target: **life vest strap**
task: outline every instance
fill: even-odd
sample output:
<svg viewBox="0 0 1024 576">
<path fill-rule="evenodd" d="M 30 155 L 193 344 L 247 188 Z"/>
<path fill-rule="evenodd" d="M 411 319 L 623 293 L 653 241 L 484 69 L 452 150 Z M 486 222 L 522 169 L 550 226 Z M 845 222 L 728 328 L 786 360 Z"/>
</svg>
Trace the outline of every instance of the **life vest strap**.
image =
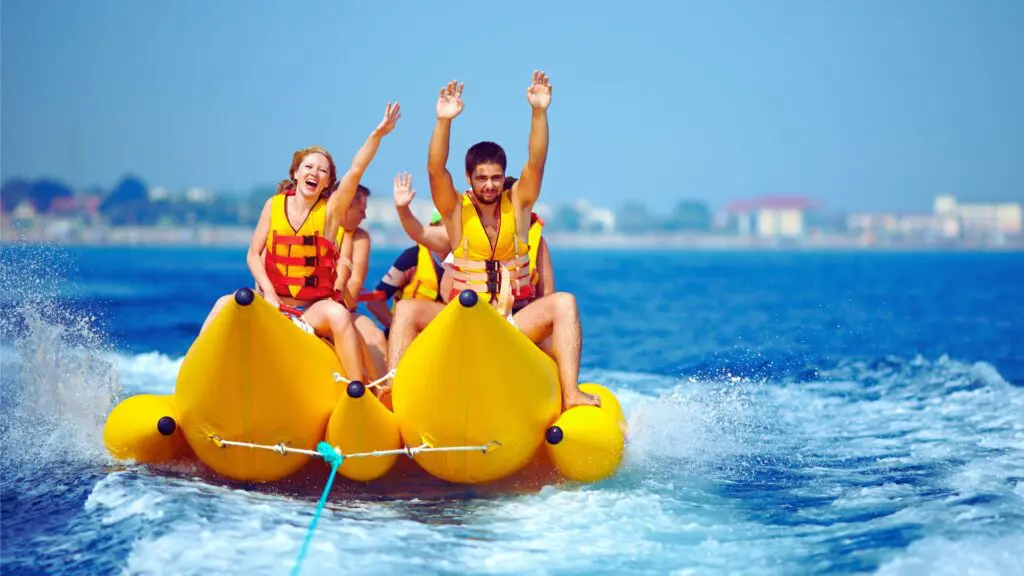
<svg viewBox="0 0 1024 576">
<path fill-rule="evenodd" d="M 512 259 L 497 261 L 499 260 L 472 260 L 467 258 L 454 256 L 452 266 L 467 272 L 487 272 L 497 270 L 500 265 L 510 269 L 517 268 L 530 268 L 530 259 L 528 254 L 523 254 Z"/>
<path fill-rule="evenodd" d="M 334 243 L 319 234 L 313 235 L 280 235 L 275 232 L 272 239 L 272 244 L 294 246 L 315 246 L 331 252 L 335 251 Z"/>
<path fill-rule="evenodd" d="M 382 301 L 387 299 L 385 292 L 380 290 L 368 291 L 361 292 L 357 300 L 361 302 L 381 300 Z"/>
<path fill-rule="evenodd" d="M 336 269 L 335 259 L 323 256 L 282 256 L 274 254 L 268 252 L 265 260 L 267 265 L 277 264 L 289 266 Z"/>
</svg>

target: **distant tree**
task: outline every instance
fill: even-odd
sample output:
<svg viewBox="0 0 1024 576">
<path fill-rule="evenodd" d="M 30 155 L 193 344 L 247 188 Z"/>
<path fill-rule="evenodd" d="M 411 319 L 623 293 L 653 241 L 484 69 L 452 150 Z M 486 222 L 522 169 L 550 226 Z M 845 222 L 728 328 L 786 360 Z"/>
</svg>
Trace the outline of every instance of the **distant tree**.
<svg viewBox="0 0 1024 576">
<path fill-rule="evenodd" d="M 140 200 L 148 200 L 148 188 L 144 182 L 138 177 L 131 175 L 127 175 L 118 183 L 107 198 L 106 197 L 101 205 L 101 210 L 119 204 L 123 204 Z"/>
<path fill-rule="evenodd" d="M 574 206 L 570 205 L 563 205 L 558 208 L 552 223 L 552 229 L 574 232 L 580 230 L 581 224 L 581 216 Z"/>
<path fill-rule="evenodd" d="M 74 192 L 70 187 L 63 183 L 55 180 L 47 179 L 42 179 L 32 183 L 31 194 L 31 200 L 38 212 L 45 212 L 50 206 L 55 198 L 64 197 L 74 197 Z"/>
<path fill-rule="evenodd" d="M 646 208 L 642 203 L 630 201 L 624 204 L 619 210 L 616 215 L 616 229 L 625 234 L 637 234 L 649 231 L 657 228 L 657 224 L 647 212 Z"/>
<path fill-rule="evenodd" d="M 698 200 L 680 200 L 676 205 L 671 215 L 664 223 L 664 229 L 668 231 L 709 231 L 712 215 L 706 202 Z"/>
<path fill-rule="evenodd" d="M 240 223 L 255 225 L 267 200 L 277 192 L 275 186 L 261 186 L 253 188 L 245 198 L 239 208 L 238 218 Z"/>
<path fill-rule="evenodd" d="M 156 222 L 153 208 L 148 198 L 148 189 L 144 182 L 136 176 L 128 175 L 123 178 L 106 198 L 101 203 L 100 210 L 114 225 L 131 224 L 138 224 L 143 221 L 150 222 Z"/>
<path fill-rule="evenodd" d="M 32 186 L 30 182 L 24 179 L 19 178 L 15 178 L 4 182 L 0 190 L 0 202 L 2 202 L 3 210 L 7 212 L 13 211 L 22 201 L 31 198 Z"/>
</svg>

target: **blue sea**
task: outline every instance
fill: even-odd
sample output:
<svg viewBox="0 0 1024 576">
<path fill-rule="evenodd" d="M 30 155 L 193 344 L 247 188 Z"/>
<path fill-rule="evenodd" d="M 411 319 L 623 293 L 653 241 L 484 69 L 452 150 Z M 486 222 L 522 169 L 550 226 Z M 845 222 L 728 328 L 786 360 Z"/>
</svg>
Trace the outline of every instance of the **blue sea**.
<svg viewBox="0 0 1024 576">
<path fill-rule="evenodd" d="M 425 498 L 332 493 L 307 556 L 303 574 L 434 574 L 489 573 L 575 574 L 1024 574 L 1024 253 L 842 252 L 676 252 L 578 251 L 554 248 L 557 288 L 577 294 L 583 325 L 582 379 L 605 383 L 619 396 L 633 428 L 625 460 L 617 475 L 596 485 L 552 485 L 522 494 L 489 494 L 466 490 Z M 138 392 L 172 392 L 182 358 L 216 297 L 251 283 L 242 249 L 157 249 L 20 247 L 0 248 L 0 370 L 3 450 L 0 573 L 21 574 L 289 574 L 311 521 L 318 494 L 294 496 L 112 462 L 102 447 L 102 424 L 113 400 Z M 371 288 L 398 252 L 376 250 L 371 267 Z"/>
</svg>

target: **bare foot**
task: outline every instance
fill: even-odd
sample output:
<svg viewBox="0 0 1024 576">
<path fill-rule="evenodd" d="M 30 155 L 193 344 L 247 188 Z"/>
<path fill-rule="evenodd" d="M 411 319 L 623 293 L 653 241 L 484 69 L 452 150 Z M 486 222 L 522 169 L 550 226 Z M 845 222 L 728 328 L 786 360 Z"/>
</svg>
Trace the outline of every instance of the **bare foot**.
<svg viewBox="0 0 1024 576">
<path fill-rule="evenodd" d="M 563 396 L 563 402 L 564 410 L 568 410 L 577 406 L 591 406 L 600 407 L 600 397 L 583 392 L 578 387 L 577 386 L 573 392 Z"/>
</svg>

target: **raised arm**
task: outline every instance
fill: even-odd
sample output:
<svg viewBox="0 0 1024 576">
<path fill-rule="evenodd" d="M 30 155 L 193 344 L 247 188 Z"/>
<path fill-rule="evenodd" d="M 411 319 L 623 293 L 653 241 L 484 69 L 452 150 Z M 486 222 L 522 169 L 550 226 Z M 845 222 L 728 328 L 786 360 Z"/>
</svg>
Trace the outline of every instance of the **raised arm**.
<svg viewBox="0 0 1024 576">
<path fill-rule="evenodd" d="M 280 301 L 266 271 L 262 254 L 266 248 L 266 240 L 270 229 L 271 209 L 273 199 L 271 198 L 266 201 L 253 234 L 246 258 L 249 269 L 266 300 L 274 306 L 280 306 Z"/>
<path fill-rule="evenodd" d="M 415 242 L 422 245 L 435 252 L 444 253 L 450 250 L 449 238 L 446 229 L 441 226 L 425 228 L 412 212 L 409 205 L 417 192 L 411 187 L 411 175 L 404 173 L 396 176 L 394 183 L 394 195 L 396 210 L 403 228 L 409 237 Z"/>
<path fill-rule="evenodd" d="M 352 200 L 362 177 L 375 155 L 384 136 L 392 131 L 401 115 L 399 103 L 388 102 L 384 117 L 380 123 L 371 133 L 363 145 L 357 152 L 350 167 L 342 177 L 337 190 L 331 195 L 328 201 L 328 214 L 333 216 L 338 222 L 342 219 Z"/>
<path fill-rule="evenodd" d="M 532 209 L 539 195 L 548 151 L 548 126 L 547 109 L 551 102 L 552 87 L 546 74 L 542 71 L 534 71 L 532 84 L 527 91 L 527 98 L 531 106 L 532 116 L 528 148 L 528 160 L 523 169 L 520 180 L 513 186 L 512 196 L 515 203 L 523 210 L 527 212 Z"/>
<path fill-rule="evenodd" d="M 437 122 L 431 137 L 428 154 L 428 175 L 432 198 L 436 208 L 447 221 L 458 205 L 459 198 L 450 173 L 446 167 L 449 151 L 451 122 L 464 109 L 461 97 L 463 86 L 453 81 L 441 90 L 436 106 Z"/>
<path fill-rule="evenodd" d="M 349 296 L 347 288 L 352 277 L 354 265 L 353 260 L 354 247 L 353 234 L 345 234 L 341 243 L 338 247 L 337 276 L 334 289 L 342 292 L 343 303 L 347 308 L 352 309 L 355 304 Z"/>
<path fill-rule="evenodd" d="M 371 244 L 369 235 L 363 229 L 358 229 L 353 233 L 352 248 L 352 257 L 353 265 L 351 274 L 347 284 L 347 289 L 348 295 L 353 303 L 357 303 L 360 295 L 363 289 L 368 270 L 369 256 Z"/>
</svg>

